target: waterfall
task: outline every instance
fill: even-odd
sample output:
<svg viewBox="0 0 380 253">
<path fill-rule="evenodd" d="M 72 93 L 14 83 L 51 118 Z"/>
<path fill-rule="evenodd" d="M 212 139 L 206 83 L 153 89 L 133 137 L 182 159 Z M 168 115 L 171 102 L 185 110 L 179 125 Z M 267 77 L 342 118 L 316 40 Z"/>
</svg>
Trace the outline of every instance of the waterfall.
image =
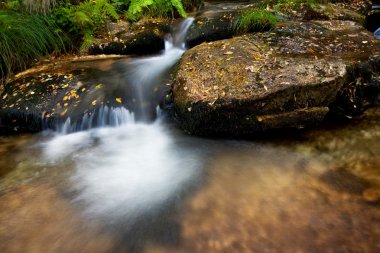
<svg viewBox="0 0 380 253">
<path fill-rule="evenodd" d="M 116 127 L 124 124 L 136 122 L 151 122 L 155 120 L 157 116 L 157 108 L 162 98 L 159 93 L 157 96 L 156 90 L 165 84 L 163 84 L 168 75 L 170 70 L 186 50 L 185 42 L 186 34 L 195 19 L 187 18 L 177 25 L 173 27 L 173 32 L 165 37 L 165 49 L 161 54 L 157 56 L 131 60 L 123 63 L 118 66 L 123 72 L 122 77 L 128 87 L 125 87 L 125 92 L 135 102 L 131 104 L 129 110 L 124 107 L 119 107 L 115 108 L 107 106 L 102 106 L 88 113 L 85 113 L 81 119 L 73 120 L 69 117 L 57 130 L 63 134 L 66 134 L 78 131 L 86 130 L 97 127 L 113 126 Z"/>
<path fill-rule="evenodd" d="M 187 19 L 173 29 L 173 33 L 167 36 L 165 50 L 161 55 L 147 58 L 132 60 L 116 66 L 120 70 L 125 70 L 122 80 L 126 80 L 129 84 L 128 92 L 132 92 L 138 103 L 128 109 L 121 107 L 115 108 L 107 106 L 102 106 L 90 113 L 85 114 L 82 119 L 74 121 L 68 118 L 51 139 L 43 143 L 44 158 L 49 163 L 60 163 L 71 160 L 74 164 L 74 171 L 71 178 L 73 190 L 76 194 L 75 203 L 85 204 L 84 216 L 101 220 L 106 224 L 123 224 L 123 229 L 128 229 L 132 231 L 142 229 L 135 220 L 143 220 L 148 221 L 154 219 L 153 210 L 159 210 L 164 206 L 173 205 L 199 178 L 203 154 L 188 147 L 189 137 L 179 135 L 160 120 L 150 121 L 151 115 L 158 116 L 162 113 L 158 106 L 159 102 L 152 94 L 154 87 L 161 84 L 161 80 L 178 60 L 185 51 L 185 38 L 187 29 L 191 26 L 193 19 Z M 147 105 L 146 100 L 151 103 Z M 171 137 L 176 134 L 176 138 Z"/>
</svg>

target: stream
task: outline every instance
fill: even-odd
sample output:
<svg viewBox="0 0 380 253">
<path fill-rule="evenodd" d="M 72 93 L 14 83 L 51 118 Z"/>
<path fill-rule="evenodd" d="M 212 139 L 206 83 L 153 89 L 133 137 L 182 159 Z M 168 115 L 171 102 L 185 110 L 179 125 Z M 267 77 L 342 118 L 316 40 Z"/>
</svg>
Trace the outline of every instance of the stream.
<svg viewBox="0 0 380 253">
<path fill-rule="evenodd" d="M 380 252 L 380 107 L 373 108 L 347 125 L 326 124 L 320 128 L 275 134 L 250 140 L 208 139 L 189 136 L 179 130 L 158 106 L 161 98 L 150 92 L 168 75 L 169 71 L 185 51 L 184 37 L 193 20 L 187 18 L 167 39 L 165 52 L 158 56 L 115 62 L 115 66 L 124 73 L 130 95 L 136 102 L 128 109 L 122 108 L 101 107 L 93 113 L 75 121 L 69 118 L 54 130 L 47 130 L 39 134 L 0 137 L 0 252 L 9 253 L 76 252 L 80 253 L 171 252 L 360 252 Z M 102 79 L 112 79 L 114 72 Z"/>
</svg>

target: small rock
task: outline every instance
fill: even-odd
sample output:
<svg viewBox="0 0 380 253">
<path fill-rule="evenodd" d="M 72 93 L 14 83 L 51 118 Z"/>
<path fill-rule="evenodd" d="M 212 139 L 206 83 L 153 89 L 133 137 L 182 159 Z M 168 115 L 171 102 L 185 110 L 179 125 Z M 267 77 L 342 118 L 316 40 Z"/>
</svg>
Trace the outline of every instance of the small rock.
<svg viewBox="0 0 380 253">
<path fill-rule="evenodd" d="M 380 189 L 378 188 L 368 188 L 363 192 L 362 196 L 365 201 L 369 203 L 375 203 L 380 202 Z"/>
</svg>

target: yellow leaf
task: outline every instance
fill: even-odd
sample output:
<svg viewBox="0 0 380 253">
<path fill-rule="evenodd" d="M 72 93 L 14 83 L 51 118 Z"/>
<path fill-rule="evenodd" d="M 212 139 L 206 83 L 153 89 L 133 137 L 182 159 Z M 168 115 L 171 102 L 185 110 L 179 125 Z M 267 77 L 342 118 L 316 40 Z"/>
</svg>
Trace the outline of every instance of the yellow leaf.
<svg viewBox="0 0 380 253">
<path fill-rule="evenodd" d="M 103 85 L 102 84 L 98 84 L 94 87 L 97 89 L 102 88 Z"/>
<path fill-rule="evenodd" d="M 97 101 L 96 99 L 91 102 L 91 103 L 94 107 L 96 105 Z"/>
<path fill-rule="evenodd" d="M 81 90 L 83 93 L 86 89 L 87 88 L 82 88 Z"/>
<path fill-rule="evenodd" d="M 69 97 L 68 96 L 64 96 L 63 98 L 63 102 L 64 101 L 68 100 Z"/>
<path fill-rule="evenodd" d="M 122 99 L 120 98 L 116 98 L 115 100 L 117 101 L 115 102 L 122 103 Z"/>
<path fill-rule="evenodd" d="M 64 111 L 60 113 L 60 116 L 64 116 L 67 112 L 67 109 L 64 110 Z"/>
</svg>

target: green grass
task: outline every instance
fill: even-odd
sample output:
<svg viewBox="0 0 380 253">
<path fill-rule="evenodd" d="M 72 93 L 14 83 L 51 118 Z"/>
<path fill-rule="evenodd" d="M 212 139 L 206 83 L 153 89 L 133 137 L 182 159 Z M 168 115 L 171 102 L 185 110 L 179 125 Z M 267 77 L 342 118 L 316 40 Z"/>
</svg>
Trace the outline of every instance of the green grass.
<svg viewBox="0 0 380 253">
<path fill-rule="evenodd" d="M 262 9 L 258 9 L 260 10 L 252 11 L 247 11 L 242 13 L 242 14 L 235 18 L 233 22 L 232 27 L 236 34 L 241 34 L 249 32 L 269 30 L 269 29 L 273 28 L 278 20 L 278 18 L 273 14 L 272 13 Z"/>
<path fill-rule="evenodd" d="M 54 24 L 48 17 L 36 14 L 25 14 L 7 10 L 0 10 L 0 78 L 3 82 L 13 71 L 23 69 L 35 59 L 45 55 L 55 50 L 63 49 L 64 45 L 62 37 L 58 33 Z"/>
</svg>

